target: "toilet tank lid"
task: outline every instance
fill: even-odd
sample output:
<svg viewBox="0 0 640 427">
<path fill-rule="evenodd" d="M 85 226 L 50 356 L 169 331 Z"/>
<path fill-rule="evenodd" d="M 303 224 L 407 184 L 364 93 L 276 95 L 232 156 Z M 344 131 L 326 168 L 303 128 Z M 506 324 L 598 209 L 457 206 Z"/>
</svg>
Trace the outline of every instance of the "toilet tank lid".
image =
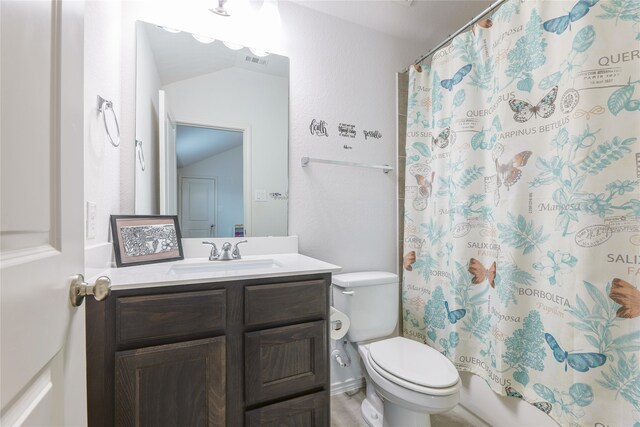
<svg viewBox="0 0 640 427">
<path fill-rule="evenodd" d="M 344 288 L 349 288 L 363 286 L 378 285 L 394 283 L 398 283 L 398 277 L 396 274 L 382 271 L 369 271 L 367 272 L 358 272 L 335 275 L 332 278 L 332 283 L 337 286 Z"/>
</svg>

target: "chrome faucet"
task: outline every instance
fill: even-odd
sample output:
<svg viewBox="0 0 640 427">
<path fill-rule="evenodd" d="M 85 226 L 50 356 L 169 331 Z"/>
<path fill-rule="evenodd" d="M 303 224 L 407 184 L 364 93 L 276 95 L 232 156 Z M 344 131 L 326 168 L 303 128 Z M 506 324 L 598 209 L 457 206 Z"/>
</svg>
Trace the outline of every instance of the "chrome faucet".
<svg viewBox="0 0 640 427">
<path fill-rule="evenodd" d="M 212 246 L 209 258 L 209 261 L 212 261 L 217 260 L 220 254 L 218 251 L 216 244 L 212 242 L 203 241 L 202 244 L 207 244 Z"/>
<path fill-rule="evenodd" d="M 233 260 L 234 259 L 232 253 L 232 247 L 231 243 L 227 242 L 224 242 L 221 248 L 220 256 L 219 254 L 218 260 L 223 261 Z"/>
<path fill-rule="evenodd" d="M 201 242 L 204 244 L 208 244 L 212 246 L 211 252 L 209 258 L 210 261 L 218 260 L 221 261 L 225 261 L 237 259 L 241 259 L 241 256 L 238 245 L 243 243 L 247 243 L 247 240 L 243 240 L 238 242 L 234 245 L 232 250 L 232 244 L 229 242 L 224 242 L 219 252 L 214 242 Z"/>
<path fill-rule="evenodd" d="M 234 259 L 241 259 L 241 256 L 238 245 L 249 242 L 247 240 L 243 240 L 236 243 L 233 250 L 232 255 Z"/>
</svg>

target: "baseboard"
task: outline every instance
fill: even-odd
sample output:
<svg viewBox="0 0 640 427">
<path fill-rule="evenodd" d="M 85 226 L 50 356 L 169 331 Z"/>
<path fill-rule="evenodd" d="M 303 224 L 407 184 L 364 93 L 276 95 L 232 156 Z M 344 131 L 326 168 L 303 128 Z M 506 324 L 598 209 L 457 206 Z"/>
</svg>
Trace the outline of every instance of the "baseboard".
<svg viewBox="0 0 640 427">
<path fill-rule="evenodd" d="M 461 404 L 458 404 L 455 409 L 456 414 L 463 418 L 475 427 L 490 427 L 491 425 L 478 416 L 472 412 L 467 408 Z"/>
<path fill-rule="evenodd" d="M 352 379 L 339 383 L 332 384 L 330 394 L 335 395 L 343 393 L 357 390 L 365 386 L 364 377 L 359 377 L 361 378 Z"/>
</svg>

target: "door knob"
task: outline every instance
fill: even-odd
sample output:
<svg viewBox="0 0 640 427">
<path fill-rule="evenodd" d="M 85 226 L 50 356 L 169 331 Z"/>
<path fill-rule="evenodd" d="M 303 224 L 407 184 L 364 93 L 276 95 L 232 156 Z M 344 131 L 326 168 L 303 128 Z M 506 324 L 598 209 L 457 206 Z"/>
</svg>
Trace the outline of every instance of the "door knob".
<svg viewBox="0 0 640 427">
<path fill-rule="evenodd" d="M 77 307 L 81 305 L 86 295 L 93 295 L 97 301 L 101 301 L 107 298 L 111 292 L 111 279 L 105 276 L 100 276 L 93 285 L 86 283 L 82 274 L 78 274 L 72 277 L 70 288 L 70 299 L 72 306 Z"/>
</svg>

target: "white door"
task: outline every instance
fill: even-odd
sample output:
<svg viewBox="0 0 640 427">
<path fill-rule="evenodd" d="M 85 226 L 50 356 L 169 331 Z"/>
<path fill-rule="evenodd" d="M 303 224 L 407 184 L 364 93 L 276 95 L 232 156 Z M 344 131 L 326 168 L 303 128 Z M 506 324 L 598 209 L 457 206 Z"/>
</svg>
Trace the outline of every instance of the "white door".
<svg viewBox="0 0 640 427">
<path fill-rule="evenodd" d="M 159 171 L 160 183 L 159 187 L 160 197 L 160 214 L 165 215 L 177 215 L 177 176 L 176 151 L 176 124 L 170 113 L 169 102 L 164 91 L 160 89 L 159 94 L 159 162 L 160 166 Z"/>
<path fill-rule="evenodd" d="M 181 232 L 183 237 L 217 237 L 216 222 L 216 190 L 215 179 L 211 178 L 193 178 L 183 177 L 181 180 L 181 209 L 180 222 Z"/>
<path fill-rule="evenodd" d="M 69 299 L 70 276 L 84 271 L 83 203 L 83 33 L 84 3 L 80 1 L 44 1 L 0 1 L 1 37 L 1 127 L 0 150 L 1 169 L 0 248 L 0 358 L 0 425 L 5 426 L 23 425 L 32 426 L 86 425 L 86 404 L 84 308 L 72 308 Z"/>
</svg>

